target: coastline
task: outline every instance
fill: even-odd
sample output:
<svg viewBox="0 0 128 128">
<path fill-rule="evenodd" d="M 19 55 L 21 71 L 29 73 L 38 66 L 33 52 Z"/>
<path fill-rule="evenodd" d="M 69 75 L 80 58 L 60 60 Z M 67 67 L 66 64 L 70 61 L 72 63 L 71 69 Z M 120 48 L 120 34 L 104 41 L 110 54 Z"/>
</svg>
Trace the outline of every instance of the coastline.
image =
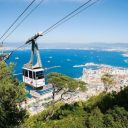
<svg viewBox="0 0 128 128">
<path fill-rule="evenodd" d="M 68 95 L 72 96 L 68 99 L 63 101 L 65 103 L 71 104 L 72 103 L 80 101 L 86 101 L 93 96 L 94 96 L 98 95 L 104 91 L 104 85 L 102 81 L 101 80 L 101 76 L 106 73 L 107 73 L 111 74 L 114 80 L 114 85 L 109 88 L 108 91 L 109 92 L 115 91 L 118 92 L 123 88 L 127 86 L 128 86 L 128 69 L 122 68 L 117 68 L 109 66 L 103 65 L 99 67 L 101 68 L 95 69 L 84 69 L 83 71 L 83 75 L 77 80 L 81 80 L 87 83 L 87 91 L 83 92 L 78 91 L 70 94 Z M 31 115 L 34 115 L 46 109 L 48 104 L 50 104 L 52 101 L 52 92 L 50 92 L 42 95 L 38 95 L 37 98 L 34 98 L 28 99 L 27 105 L 25 102 L 22 104 L 22 107 L 27 108 Z M 61 100 L 60 99 L 61 95 L 62 92 L 59 93 L 59 94 L 55 96 L 55 101 Z"/>
<path fill-rule="evenodd" d="M 86 51 L 90 50 L 94 51 L 92 50 L 97 51 L 104 51 L 108 52 L 106 51 L 111 52 L 123 52 L 124 54 L 124 56 L 125 54 L 127 58 L 128 56 L 127 54 L 128 50 L 128 49 L 121 48 L 115 49 L 117 48 L 113 49 L 115 48 L 101 48 L 103 49 L 97 48 L 70 48 L 66 47 L 68 48 L 40 48 L 40 50 L 81 50 Z M 3 48 L 6 50 L 4 51 L 9 51 L 14 50 L 13 46 L 12 48 L 8 47 Z M 21 48 L 16 51 L 22 51 L 31 50 L 28 48 Z"/>
</svg>

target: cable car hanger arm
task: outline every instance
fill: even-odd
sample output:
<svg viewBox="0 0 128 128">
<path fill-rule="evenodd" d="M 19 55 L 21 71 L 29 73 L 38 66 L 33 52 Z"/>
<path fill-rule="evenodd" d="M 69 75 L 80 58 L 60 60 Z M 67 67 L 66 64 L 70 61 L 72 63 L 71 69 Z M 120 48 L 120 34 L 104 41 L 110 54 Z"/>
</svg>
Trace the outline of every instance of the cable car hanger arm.
<svg viewBox="0 0 128 128">
<path fill-rule="evenodd" d="M 43 36 L 43 33 L 41 32 L 39 32 L 34 35 L 34 36 L 27 40 L 25 44 L 29 44 L 33 41 L 35 41 L 38 37 Z"/>
</svg>

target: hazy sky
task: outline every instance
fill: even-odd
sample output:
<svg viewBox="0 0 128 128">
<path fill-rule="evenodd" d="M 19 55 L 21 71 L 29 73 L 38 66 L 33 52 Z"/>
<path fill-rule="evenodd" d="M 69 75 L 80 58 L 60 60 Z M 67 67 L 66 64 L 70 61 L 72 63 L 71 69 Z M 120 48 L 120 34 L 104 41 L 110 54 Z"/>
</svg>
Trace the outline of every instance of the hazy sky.
<svg viewBox="0 0 128 128">
<path fill-rule="evenodd" d="M 78 43 L 99 42 L 105 42 L 114 43 L 118 42 L 123 43 L 128 43 L 128 0 L 100 0 L 99 2 L 80 14 L 48 34 L 43 37 L 41 37 L 39 41 L 44 42 L 50 43 L 55 42 L 63 43 L 66 42 Z M 37 10 L 33 12 L 31 16 L 23 22 L 23 24 L 5 41 L 10 42 L 21 42 L 25 41 L 34 34 L 39 31 L 43 31 L 50 26 L 56 22 L 70 12 L 79 6 L 84 2 L 88 0 L 43 0 L 45 1 Z M 26 7 L 32 0 L 0 0 L 0 35 L 2 35 L 9 26 Z"/>
</svg>

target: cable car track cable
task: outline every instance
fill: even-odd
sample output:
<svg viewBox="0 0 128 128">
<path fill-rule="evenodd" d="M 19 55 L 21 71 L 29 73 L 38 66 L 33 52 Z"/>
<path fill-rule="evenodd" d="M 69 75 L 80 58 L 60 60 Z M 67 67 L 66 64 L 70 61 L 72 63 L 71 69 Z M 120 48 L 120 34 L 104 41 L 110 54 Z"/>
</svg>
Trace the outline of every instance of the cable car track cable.
<svg viewBox="0 0 128 128">
<path fill-rule="evenodd" d="M 85 9 L 80 10 L 80 9 L 92 1 L 93 0 L 88 0 L 87 2 L 83 4 L 73 11 L 57 22 L 44 31 L 43 30 L 43 35 L 44 35 L 51 31 L 57 27 L 58 27 L 59 24 L 59 26 L 63 23 L 64 23 L 72 18 L 82 12 L 90 7 L 99 1 L 100 0 L 97 0 L 92 3 L 84 8 Z M 18 47 L 12 51 L 11 52 L 12 54 L 15 50 L 16 51 L 21 48 L 25 46 L 27 44 L 24 44 Z M 81 11 L 78 11 L 79 10 Z M 79 12 L 76 12 L 77 11 Z M 72 15 L 73 14 L 75 15 Z"/>
<path fill-rule="evenodd" d="M 89 0 L 83 4 L 68 14 L 61 19 L 59 21 L 52 25 L 44 31 L 43 30 L 43 34 L 47 33 L 47 32 L 61 22 L 72 15 L 73 14 L 79 10 L 83 7 L 85 6 L 92 1 L 94 0 Z"/>
<path fill-rule="evenodd" d="M 92 6 L 100 0 L 97 0 L 95 1 L 81 10 L 77 12 L 73 15 L 72 15 L 69 17 L 65 18 L 65 20 L 64 20 L 50 28 L 49 31 L 47 28 L 47 31 L 45 31 L 44 30 L 43 35 L 45 35 L 53 30 L 62 24 L 66 22 L 80 13 L 84 11 L 90 7 Z"/>
<path fill-rule="evenodd" d="M 28 14 L 23 18 L 19 24 L 17 24 L 17 25 L 5 38 L 1 41 L 4 42 L 17 28 L 31 15 L 44 1 L 44 0 L 41 0 Z"/>
<path fill-rule="evenodd" d="M 30 7 L 36 0 L 32 0 L 31 2 L 25 9 L 14 21 L 10 26 L 2 35 L 0 38 L 0 41 L 6 34 L 14 25 L 21 17 Z"/>
</svg>

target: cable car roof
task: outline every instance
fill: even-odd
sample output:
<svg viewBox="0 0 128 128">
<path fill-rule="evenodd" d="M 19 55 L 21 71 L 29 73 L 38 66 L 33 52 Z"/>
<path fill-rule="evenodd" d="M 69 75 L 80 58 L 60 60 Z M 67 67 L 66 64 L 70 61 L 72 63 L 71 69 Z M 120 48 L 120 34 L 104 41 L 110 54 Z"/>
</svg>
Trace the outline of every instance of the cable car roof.
<svg viewBox="0 0 128 128">
<path fill-rule="evenodd" d="M 44 71 L 44 69 L 42 68 L 32 69 L 23 67 L 23 69 L 36 72 L 39 71 Z"/>
</svg>

